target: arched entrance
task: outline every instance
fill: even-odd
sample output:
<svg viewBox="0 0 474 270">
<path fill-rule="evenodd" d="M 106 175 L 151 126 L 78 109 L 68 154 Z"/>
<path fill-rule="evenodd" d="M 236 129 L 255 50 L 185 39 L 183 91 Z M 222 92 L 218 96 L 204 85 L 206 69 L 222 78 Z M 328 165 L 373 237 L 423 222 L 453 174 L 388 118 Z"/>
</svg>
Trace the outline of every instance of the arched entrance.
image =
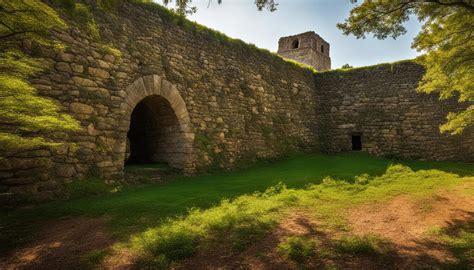
<svg viewBox="0 0 474 270">
<path fill-rule="evenodd" d="M 192 151 L 194 136 L 192 131 L 189 116 L 184 101 L 181 97 L 176 87 L 167 81 L 156 75 L 151 75 L 140 78 L 130 85 L 126 90 L 126 94 L 125 103 L 122 108 L 126 110 L 126 114 L 129 120 L 129 124 L 123 157 L 123 164 L 134 164 L 164 162 L 171 166 L 188 172 L 193 170 L 192 155 Z"/>
</svg>

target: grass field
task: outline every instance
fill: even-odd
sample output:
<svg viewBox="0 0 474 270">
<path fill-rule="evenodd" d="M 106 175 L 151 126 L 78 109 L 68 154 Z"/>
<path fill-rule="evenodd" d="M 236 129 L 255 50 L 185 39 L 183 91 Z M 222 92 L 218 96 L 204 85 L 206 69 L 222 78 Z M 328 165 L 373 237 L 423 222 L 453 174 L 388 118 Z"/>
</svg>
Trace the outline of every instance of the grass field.
<svg viewBox="0 0 474 270">
<path fill-rule="evenodd" d="M 191 256 L 200 245 L 222 234 L 230 238 L 229 242 L 234 250 L 244 250 L 247 244 L 268 232 L 286 212 L 293 208 L 316 209 L 315 215 L 325 220 L 325 226 L 344 230 L 344 221 L 334 214 L 335 210 L 345 206 L 381 200 L 405 193 L 423 197 L 440 187 L 447 189 L 458 183 L 462 176 L 474 176 L 473 164 L 442 162 L 396 161 L 378 158 L 362 153 L 350 153 L 338 155 L 305 154 L 278 161 L 261 163 L 247 169 L 193 177 L 178 177 L 164 183 L 144 185 L 106 194 L 67 201 L 54 202 L 18 210 L 2 210 L 0 224 L 2 249 L 7 250 L 29 240 L 35 224 L 45 220 L 79 216 L 96 217 L 107 216 L 109 230 L 115 238 L 127 243 L 128 247 L 143 255 L 148 261 L 163 260 L 167 262 Z M 291 250 L 291 243 L 280 250 Z M 292 241 L 305 247 L 304 243 Z M 396 166 L 391 163 L 401 164 Z"/>
</svg>

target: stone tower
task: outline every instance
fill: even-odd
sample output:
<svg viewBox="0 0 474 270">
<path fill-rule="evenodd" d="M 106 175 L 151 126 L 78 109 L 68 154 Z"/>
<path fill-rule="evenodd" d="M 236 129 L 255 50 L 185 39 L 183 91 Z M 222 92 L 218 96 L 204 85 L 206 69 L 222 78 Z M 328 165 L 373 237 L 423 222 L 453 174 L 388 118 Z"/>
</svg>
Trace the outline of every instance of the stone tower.
<svg viewBox="0 0 474 270">
<path fill-rule="evenodd" d="M 285 58 L 287 58 L 306 64 L 313 67 L 318 71 L 329 70 L 331 69 L 331 60 L 329 55 L 330 51 L 330 44 L 313 31 L 312 31 L 290 36 L 279 38 L 278 54 Z"/>
</svg>

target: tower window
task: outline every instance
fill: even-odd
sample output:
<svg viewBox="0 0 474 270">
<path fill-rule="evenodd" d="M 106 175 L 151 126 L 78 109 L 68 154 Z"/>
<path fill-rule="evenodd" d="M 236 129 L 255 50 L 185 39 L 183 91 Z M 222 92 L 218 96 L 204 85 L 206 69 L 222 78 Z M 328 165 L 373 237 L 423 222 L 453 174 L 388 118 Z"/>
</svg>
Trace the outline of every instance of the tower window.
<svg viewBox="0 0 474 270">
<path fill-rule="evenodd" d="M 324 47 L 325 46 L 321 45 L 321 52 L 324 53 Z"/>
<path fill-rule="evenodd" d="M 352 150 L 355 151 L 360 151 L 362 150 L 362 146 L 361 135 L 360 133 L 358 134 L 353 134 L 352 137 Z"/>
<path fill-rule="evenodd" d="M 299 48 L 299 40 L 294 40 L 292 44 L 292 48 L 295 49 Z"/>
</svg>

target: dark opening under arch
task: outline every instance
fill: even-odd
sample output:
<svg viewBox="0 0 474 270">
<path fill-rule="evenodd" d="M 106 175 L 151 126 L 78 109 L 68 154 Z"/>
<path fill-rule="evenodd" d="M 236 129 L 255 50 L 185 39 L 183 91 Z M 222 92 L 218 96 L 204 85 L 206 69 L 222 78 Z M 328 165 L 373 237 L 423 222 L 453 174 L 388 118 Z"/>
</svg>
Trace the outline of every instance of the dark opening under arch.
<svg viewBox="0 0 474 270">
<path fill-rule="evenodd" d="M 181 149 L 183 143 L 180 125 L 175 113 L 167 100 L 159 96 L 156 95 L 145 98 L 136 105 L 131 115 L 130 124 L 130 128 L 127 135 L 126 164 L 137 164 L 163 162 L 174 167 L 181 167 L 184 153 Z"/>
<path fill-rule="evenodd" d="M 292 48 L 295 49 L 299 48 L 299 40 L 297 39 L 295 40 L 294 40 L 292 44 Z"/>
</svg>

